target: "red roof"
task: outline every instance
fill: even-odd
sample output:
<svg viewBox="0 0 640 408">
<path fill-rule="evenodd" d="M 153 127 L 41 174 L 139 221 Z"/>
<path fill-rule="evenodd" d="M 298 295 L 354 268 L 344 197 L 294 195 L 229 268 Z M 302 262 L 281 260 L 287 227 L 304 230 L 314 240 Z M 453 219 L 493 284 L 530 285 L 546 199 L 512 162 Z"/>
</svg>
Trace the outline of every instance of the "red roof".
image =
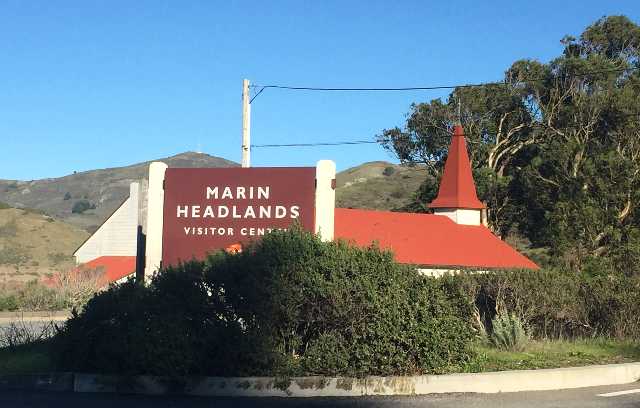
<svg viewBox="0 0 640 408">
<path fill-rule="evenodd" d="M 428 206 L 431 208 L 452 208 L 481 209 L 485 207 L 478 199 L 472 173 L 462 126 L 456 124 L 443 173 L 437 198 Z"/>
<path fill-rule="evenodd" d="M 537 265 L 494 235 L 490 230 L 483 226 L 458 225 L 446 216 L 438 215 L 335 208 L 335 239 L 340 238 L 362 246 L 367 246 L 376 241 L 381 248 L 392 250 L 398 262 L 409 264 L 440 267 L 517 268 L 538 269 Z"/>
<path fill-rule="evenodd" d="M 102 256 L 81 265 L 84 269 L 100 269 L 104 271 L 104 275 L 103 280 L 105 285 L 111 283 L 115 282 L 135 272 L 136 266 L 136 256 Z"/>
</svg>

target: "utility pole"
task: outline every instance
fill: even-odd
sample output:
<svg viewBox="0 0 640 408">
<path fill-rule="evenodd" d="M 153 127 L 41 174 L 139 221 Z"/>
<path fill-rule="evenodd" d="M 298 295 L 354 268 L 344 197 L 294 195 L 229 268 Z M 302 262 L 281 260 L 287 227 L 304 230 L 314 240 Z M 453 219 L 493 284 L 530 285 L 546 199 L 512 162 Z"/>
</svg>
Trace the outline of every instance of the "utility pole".
<svg viewBox="0 0 640 408">
<path fill-rule="evenodd" d="M 249 80 L 244 78 L 243 82 L 242 105 L 242 168 L 250 167 L 250 110 L 249 87 Z"/>
</svg>

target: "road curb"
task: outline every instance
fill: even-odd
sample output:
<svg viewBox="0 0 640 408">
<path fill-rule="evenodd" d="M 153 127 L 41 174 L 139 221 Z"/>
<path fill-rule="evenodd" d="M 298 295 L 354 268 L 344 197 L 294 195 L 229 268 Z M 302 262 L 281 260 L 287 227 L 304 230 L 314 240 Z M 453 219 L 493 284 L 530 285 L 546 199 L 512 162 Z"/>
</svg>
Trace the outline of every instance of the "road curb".
<svg viewBox="0 0 640 408">
<path fill-rule="evenodd" d="M 295 377 L 287 380 L 271 377 L 190 377 L 176 380 L 167 377 L 147 376 L 128 377 L 78 373 L 57 373 L 42 375 L 0 377 L 0 389 L 22 389 L 56 391 L 123 393 L 154 395 L 176 394 L 199 396 L 242 397 L 320 397 L 418 395 L 446 393 L 492 393 L 554 390 L 625 384 L 640 380 L 640 363 L 620 364 L 551 369 L 509 371 L 481 373 L 438 375 L 352 378 L 344 377 Z"/>
<path fill-rule="evenodd" d="M 14 375 L 0 376 L 0 390 L 14 390 L 18 389 L 22 390 L 39 391 L 73 391 L 74 381 L 74 374 L 62 372 L 63 373 L 54 373 L 23 375 Z"/>
</svg>

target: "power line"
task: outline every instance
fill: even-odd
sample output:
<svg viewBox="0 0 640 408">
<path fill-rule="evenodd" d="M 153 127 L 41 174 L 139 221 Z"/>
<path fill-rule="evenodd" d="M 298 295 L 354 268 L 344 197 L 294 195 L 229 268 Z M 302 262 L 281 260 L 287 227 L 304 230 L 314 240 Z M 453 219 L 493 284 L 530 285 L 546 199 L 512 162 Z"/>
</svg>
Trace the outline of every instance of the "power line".
<svg viewBox="0 0 640 408">
<path fill-rule="evenodd" d="M 375 141 L 357 140 L 355 141 L 331 142 L 303 143 L 281 144 L 269 144 L 255 145 L 251 145 L 252 148 L 264 148 L 287 147 L 302 147 L 325 146 L 353 145 L 366 144 L 375 144 L 379 142 Z"/>
<path fill-rule="evenodd" d="M 445 85 L 432 86 L 392 87 L 322 87 L 300 86 L 278 85 L 251 85 L 251 87 L 260 89 L 257 93 L 251 100 L 252 101 L 266 89 L 274 89 L 298 91 L 318 91 L 359 92 L 395 92 L 412 91 L 435 90 L 463 88 L 497 85 L 508 85 L 509 82 L 501 81 L 491 82 L 469 84 Z M 568 76 L 577 77 L 608 73 L 612 73 L 630 71 L 640 69 L 639 67 L 629 67 L 625 68 L 619 68 L 589 71 L 585 72 L 568 74 Z M 547 77 L 540 77 L 538 78 L 518 79 L 517 82 L 537 82 L 551 79 Z"/>
<path fill-rule="evenodd" d="M 498 82 L 489 82 L 473 84 L 446 85 L 438 86 L 424 86 L 410 87 L 388 88 L 359 88 L 321 87 L 303 87 L 280 85 L 250 85 L 250 88 L 259 88 L 259 90 L 250 100 L 249 104 L 255 99 L 266 89 L 274 89 L 300 91 L 335 91 L 358 92 L 410 91 L 451 89 L 498 85 L 509 85 L 504 81 Z M 374 141 L 357 140 L 355 141 L 331 142 L 303 143 L 251 145 L 251 148 L 265 148 L 296 147 L 333 146 L 347 145 L 376 144 L 380 142 Z M 571 74 L 566 76 L 577 77 L 610 73 L 615 73 L 638 70 L 640 67 L 629 67 L 627 68 L 618 68 L 602 70 L 597 70 Z M 540 77 L 540 78 L 521 79 L 516 82 L 536 82 L 549 80 L 549 78 Z"/>
</svg>

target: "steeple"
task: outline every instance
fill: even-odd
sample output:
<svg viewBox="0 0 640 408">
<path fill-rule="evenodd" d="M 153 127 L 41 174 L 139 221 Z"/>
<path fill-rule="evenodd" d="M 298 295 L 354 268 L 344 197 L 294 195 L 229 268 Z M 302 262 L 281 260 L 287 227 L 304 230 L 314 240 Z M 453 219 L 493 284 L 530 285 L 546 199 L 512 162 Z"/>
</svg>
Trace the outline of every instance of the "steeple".
<svg viewBox="0 0 640 408">
<path fill-rule="evenodd" d="M 447 216 L 457 223 L 469 225 L 481 225 L 481 213 L 485 206 L 478 200 L 472 173 L 462 126 L 458 124 L 455 126 L 437 197 L 428 207 L 434 209 L 434 213 Z"/>
</svg>

